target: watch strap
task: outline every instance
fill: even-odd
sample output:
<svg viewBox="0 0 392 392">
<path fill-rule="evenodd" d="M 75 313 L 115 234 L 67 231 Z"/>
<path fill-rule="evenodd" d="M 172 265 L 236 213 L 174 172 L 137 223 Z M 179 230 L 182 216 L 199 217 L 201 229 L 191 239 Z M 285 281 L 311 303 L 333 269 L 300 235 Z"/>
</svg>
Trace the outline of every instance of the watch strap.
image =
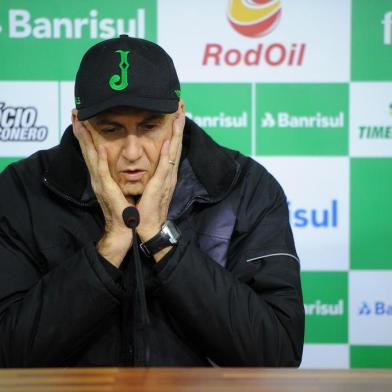
<svg viewBox="0 0 392 392">
<path fill-rule="evenodd" d="M 154 236 L 149 240 L 145 242 L 140 244 L 140 248 L 146 256 L 150 257 L 161 250 L 168 246 L 172 246 L 176 245 L 179 238 L 180 234 L 178 227 L 171 221 L 167 221 L 162 227 L 160 231 Z M 171 236 L 165 231 L 169 229 L 171 233 Z M 164 229 L 166 225 L 166 229 Z"/>
</svg>

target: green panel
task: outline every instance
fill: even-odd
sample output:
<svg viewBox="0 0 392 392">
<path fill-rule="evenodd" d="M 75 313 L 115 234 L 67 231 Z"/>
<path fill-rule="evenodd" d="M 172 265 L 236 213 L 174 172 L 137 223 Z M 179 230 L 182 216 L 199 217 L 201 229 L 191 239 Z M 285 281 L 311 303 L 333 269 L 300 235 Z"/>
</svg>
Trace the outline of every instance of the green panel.
<svg viewBox="0 0 392 392">
<path fill-rule="evenodd" d="M 182 98 L 184 98 L 187 115 L 197 123 L 216 141 L 220 144 L 239 151 L 246 155 L 251 155 L 251 150 L 252 133 L 251 130 L 251 84 L 222 84 L 218 83 L 200 84 L 188 84 L 184 83 L 182 86 Z"/>
<path fill-rule="evenodd" d="M 257 84 L 256 89 L 257 104 L 256 115 L 256 155 L 314 155 L 318 156 L 333 155 L 348 155 L 348 84 Z"/>
<path fill-rule="evenodd" d="M 392 269 L 392 205 L 391 201 L 392 189 L 392 159 L 388 158 L 351 158 L 351 183 L 350 187 L 351 191 L 350 203 L 351 207 L 350 216 L 351 237 L 350 241 L 351 261 L 351 268 L 356 269 Z"/>
<path fill-rule="evenodd" d="M 390 0 L 352 0 L 352 80 L 392 80 L 392 5 Z"/>
<path fill-rule="evenodd" d="M 347 279 L 347 272 L 302 272 L 301 276 L 306 316 L 305 339 L 305 343 L 347 343 L 348 339 L 348 314 L 347 310 L 348 304 L 347 300 L 348 296 Z"/>
<path fill-rule="evenodd" d="M 15 157 L 1 157 L 0 160 L 0 172 L 2 171 L 10 164 L 23 158 Z"/>
<path fill-rule="evenodd" d="M 350 346 L 350 368 L 392 368 L 392 346 Z"/>
<path fill-rule="evenodd" d="M 0 72 L 0 80 L 74 80 L 76 72 L 82 56 L 86 49 L 99 41 L 116 36 L 125 30 L 133 33 L 133 35 L 155 41 L 157 37 L 156 0 L 118 0 L 114 2 L 103 0 L 60 0 L 42 1 L 20 0 L 0 0 L 0 45 L 2 53 Z"/>
</svg>

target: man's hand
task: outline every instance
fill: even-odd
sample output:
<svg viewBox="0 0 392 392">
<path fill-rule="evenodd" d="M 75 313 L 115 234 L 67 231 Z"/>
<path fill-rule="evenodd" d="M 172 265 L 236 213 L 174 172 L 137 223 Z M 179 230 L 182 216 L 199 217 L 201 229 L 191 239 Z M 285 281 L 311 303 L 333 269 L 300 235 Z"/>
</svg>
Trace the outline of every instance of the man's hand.
<svg viewBox="0 0 392 392">
<path fill-rule="evenodd" d="M 177 181 L 178 168 L 181 155 L 183 131 L 185 123 L 185 116 L 183 112 L 179 112 L 173 123 L 173 128 L 171 140 L 166 140 L 162 145 L 160 157 L 158 165 L 154 174 L 146 186 L 141 198 L 136 206 L 140 215 L 140 222 L 137 231 L 142 241 L 146 242 L 159 232 L 163 223 L 167 220 L 168 210 Z M 157 262 L 169 251 L 171 247 L 167 247 L 154 255 L 154 257 Z"/>
<path fill-rule="evenodd" d="M 111 176 L 108 165 L 107 156 L 107 152 L 103 146 L 95 147 L 91 134 L 91 126 L 88 121 L 80 122 L 76 116 L 77 112 L 73 109 L 72 118 L 74 135 L 78 139 L 84 159 L 90 174 L 92 187 L 103 212 L 105 220 L 105 233 L 97 245 L 98 252 L 116 267 L 120 266 L 127 252 L 132 244 L 132 233 L 131 229 L 127 228 L 123 222 L 122 213 L 124 209 L 130 205 L 119 187 Z"/>
</svg>

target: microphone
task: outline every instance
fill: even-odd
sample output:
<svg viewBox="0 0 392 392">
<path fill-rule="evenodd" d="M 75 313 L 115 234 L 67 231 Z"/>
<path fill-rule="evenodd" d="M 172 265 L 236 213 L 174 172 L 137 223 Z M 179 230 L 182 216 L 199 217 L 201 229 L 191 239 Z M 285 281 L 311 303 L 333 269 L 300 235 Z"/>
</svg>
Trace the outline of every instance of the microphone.
<svg viewBox="0 0 392 392">
<path fill-rule="evenodd" d="M 150 354 L 150 350 L 148 338 L 149 330 L 148 330 L 150 322 L 147 308 L 144 284 L 144 281 L 141 263 L 137 241 L 136 228 L 140 222 L 140 216 L 138 210 L 133 206 L 128 206 L 123 210 L 122 217 L 125 225 L 132 229 L 133 237 L 133 242 L 132 246 L 135 265 L 137 292 L 140 300 L 141 310 L 142 332 L 144 343 L 144 358 L 135 360 L 135 366 L 148 366 Z"/>
<path fill-rule="evenodd" d="M 124 208 L 122 215 L 123 220 L 125 225 L 129 228 L 133 229 L 137 227 L 139 225 L 140 221 L 140 216 L 138 211 L 135 207 L 131 206 Z"/>
</svg>

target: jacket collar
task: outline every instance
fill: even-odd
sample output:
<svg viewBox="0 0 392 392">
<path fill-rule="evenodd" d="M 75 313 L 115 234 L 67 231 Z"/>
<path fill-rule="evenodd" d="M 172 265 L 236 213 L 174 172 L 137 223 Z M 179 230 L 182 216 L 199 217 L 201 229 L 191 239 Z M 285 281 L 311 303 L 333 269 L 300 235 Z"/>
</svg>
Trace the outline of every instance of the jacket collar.
<svg viewBox="0 0 392 392">
<path fill-rule="evenodd" d="M 178 179 L 177 188 L 181 188 L 189 182 L 189 178 L 196 178 L 199 183 L 206 193 L 207 201 L 216 201 L 224 196 L 235 182 L 239 173 L 239 164 L 229 152 L 215 143 L 201 128 L 190 119 L 186 118 L 183 141 L 183 148 Z M 95 196 L 91 187 L 90 178 L 86 165 L 82 156 L 79 144 L 72 131 L 72 125 L 66 129 L 59 145 L 48 151 L 44 181 L 48 184 L 51 189 L 72 199 L 76 202 L 91 205 L 97 205 Z M 189 175 L 189 167 L 193 170 L 194 175 Z M 190 163 L 185 165 L 185 160 Z M 184 170 L 184 176 L 181 175 Z"/>
</svg>

